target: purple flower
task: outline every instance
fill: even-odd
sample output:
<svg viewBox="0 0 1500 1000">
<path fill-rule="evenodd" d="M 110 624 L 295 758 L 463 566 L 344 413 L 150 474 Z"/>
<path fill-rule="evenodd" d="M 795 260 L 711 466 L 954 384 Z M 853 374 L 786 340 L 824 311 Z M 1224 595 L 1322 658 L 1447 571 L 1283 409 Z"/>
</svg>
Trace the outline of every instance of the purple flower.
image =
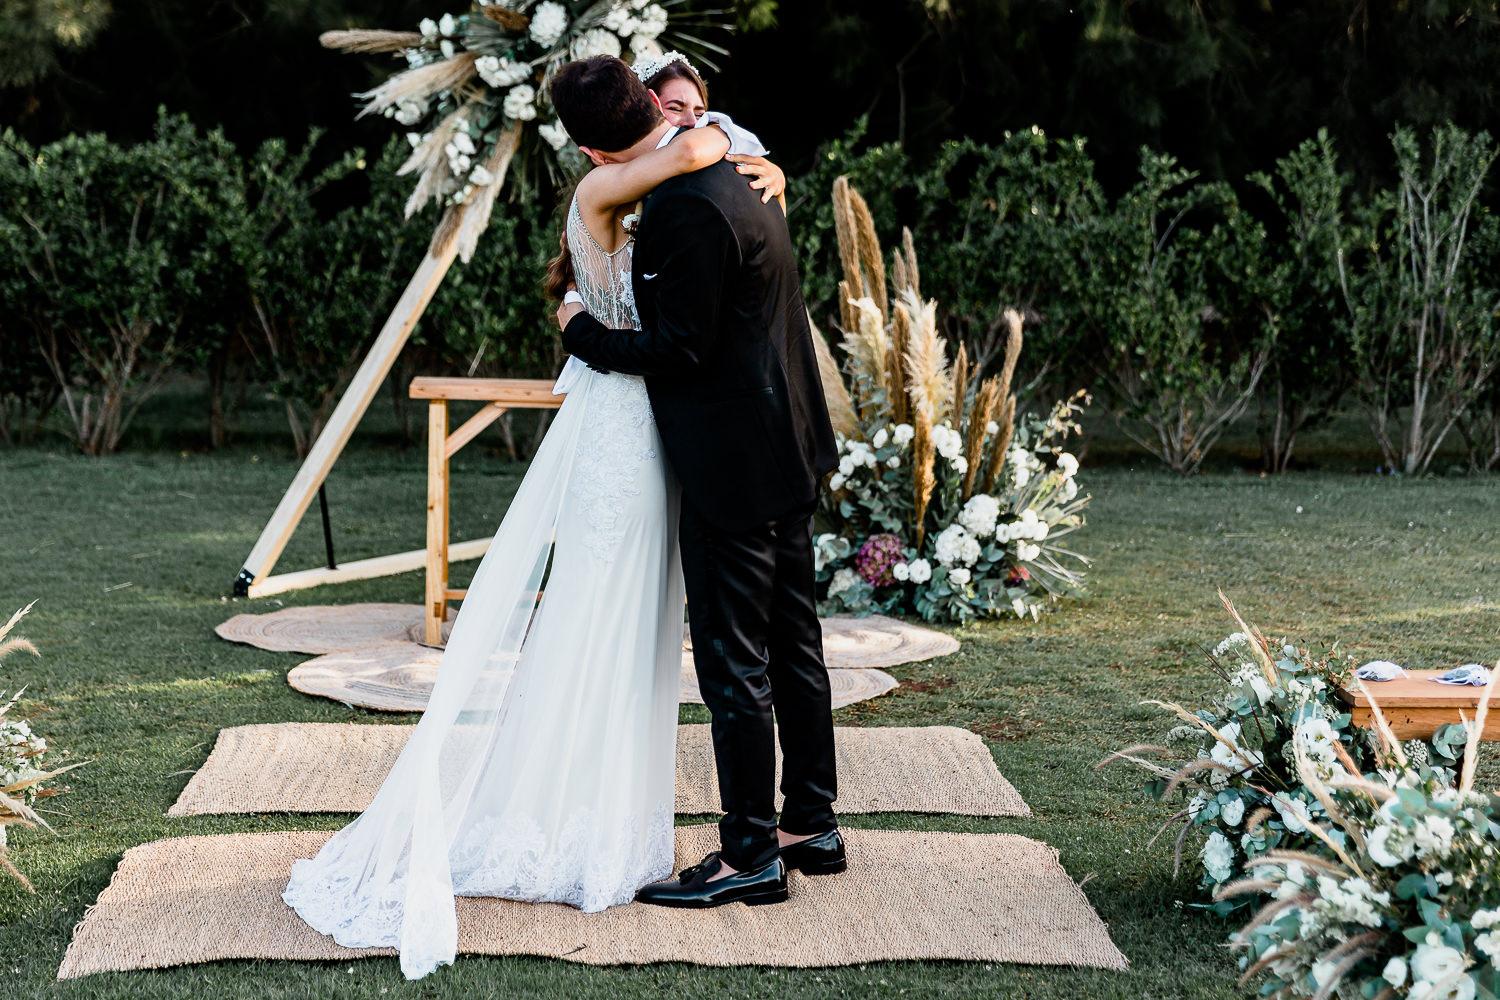
<svg viewBox="0 0 1500 1000">
<path fill-rule="evenodd" d="M 861 577 L 876 588 L 890 585 L 895 582 L 892 570 L 895 565 L 903 561 L 904 555 L 901 540 L 895 534 L 883 533 L 870 536 L 860 548 L 855 557 L 855 567 Z"/>
</svg>

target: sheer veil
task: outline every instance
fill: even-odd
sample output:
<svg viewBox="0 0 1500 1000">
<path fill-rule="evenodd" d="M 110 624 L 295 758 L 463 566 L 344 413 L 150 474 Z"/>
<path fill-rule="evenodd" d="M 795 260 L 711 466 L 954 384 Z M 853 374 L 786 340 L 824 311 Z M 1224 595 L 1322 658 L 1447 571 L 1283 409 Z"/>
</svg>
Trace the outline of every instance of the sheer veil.
<svg viewBox="0 0 1500 1000">
<path fill-rule="evenodd" d="M 507 713 L 521 646 L 535 617 L 594 379 L 588 370 L 573 369 L 553 391 L 568 393 L 476 572 L 444 653 L 429 705 L 371 806 L 355 821 L 331 838 L 315 859 L 297 862 L 283 898 L 310 924 L 347 947 L 398 947 L 403 971 L 412 979 L 454 959 L 457 943 L 454 879 L 449 848 L 463 821 Z"/>
</svg>

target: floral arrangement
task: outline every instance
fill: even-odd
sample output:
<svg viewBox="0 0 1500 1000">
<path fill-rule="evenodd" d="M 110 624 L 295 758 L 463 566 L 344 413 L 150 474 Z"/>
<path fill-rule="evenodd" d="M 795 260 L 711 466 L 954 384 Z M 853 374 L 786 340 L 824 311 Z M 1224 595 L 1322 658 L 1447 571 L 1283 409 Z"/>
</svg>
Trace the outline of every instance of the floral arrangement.
<svg viewBox="0 0 1500 1000">
<path fill-rule="evenodd" d="M 1077 458 L 1062 448 L 1067 437 L 1080 433 L 1077 418 L 1088 398 L 1083 392 L 1056 405 L 1045 418 L 1017 414 L 1011 386 L 1022 345 L 1022 318 L 1012 310 L 1005 313 L 1009 334 L 1000 374 L 984 379 L 962 345 L 951 365 L 938 327 L 936 302 L 922 299 L 918 264 L 911 234 L 906 231 L 888 283 L 884 260 L 866 202 L 842 177 L 834 185 L 836 231 L 844 275 L 840 284 L 843 369 L 819 336 L 821 374 L 839 445 L 839 468 L 831 477 L 821 520 L 827 528 L 814 539 L 821 613 L 915 613 L 928 620 L 959 621 L 1009 614 L 1034 617 L 1057 598 L 1081 592 L 1087 559 L 1062 545 L 1063 538 L 1082 527 L 1089 498 L 1079 493 Z"/>
<path fill-rule="evenodd" d="M 1166 746 L 1140 744 L 1111 755 L 1101 765 L 1123 760 L 1136 764 L 1154 775 L 1147 792 L 1182 804 L 1163 830 L 1180 825 L 1174 848 L 1177 864 L 1190 832 L 1207 833 L 1199 858 L 1201 888 L 1213 892 L 1231 881 L 1248 863 L 1274 849 L 1307 850 L 1317 841 L 1309 826 L 1323 816 L 1323 805 L 1301 780 L 1296 760 L 1298 751 L 1326 773 L 1343 768 L 1358 774 L 1368 760 L 1369 747 L 1336 696 L 1336 689 L 1353 678 L 1354 661 L 1331 650 L 1316 652 L 1284 642 L 1270 643 L 1248 628 L 1228 600 L 1224 603 L 1240 629 L 1222 641 L 1209 655 L 1213 669 L 1225 683 L 1221 694 L 1208 706 L 1192 712 L 1175 703 L 1148 702 L 1170 711 L 1184 723 L 1167 733 Z M 1222 913 L 1245 903 L 1222 899 L 1214 907 Z M 1159 758 L 1178 759 L 1169 765 L 1158 762 Z"/>
<path fill-rule="evenodd" d="M 351 30 L 326 32 L 321 39 L 325 46 L 355 53 L 393 53 L 405 59 L 407 68 L 360 96 L 365 101 L 361 114 L 382 114 L 406 129 L 412 152 L 398 172 L 416 177 L 406 208 L 408 218 L 433 201 L 450 208 L 444 224 L 459 236 L 462 255 L 468 260 L 514 157 L 533 148 L 551 171 L 571 174 L 579 162 L 567 134 L 546 103 L 550 76 L 566 61 L 608 54 L 628 60 L 661 58 L 664 42 L 690 51 L 712 66 L 703 50 L 725 51 L 677 28 L 704 26 L 730 28 L 671 12 L 686 0 L 477 0 L 469 11 L 421 20 L 417 31 Z"/>
<path fill-rule="evenodd" d="M 1470 1000 L 1500 996 L 1500 800 L 1473 790 L 1481 734 L 1500 669 L 1497 663 L 1468 733 L 1456 784 L 1452 772 L 1409 755 L 1373 706 L 1377 737 L 1376 766 L 1369 775 L 1347 766 L 1324 767 L 1307 753 L 1297 753 L 1299 776 L 1322 806 L 1322 818 L 1307 825 L 1319 848 L 1314 851 L 1272 850 L 1255 859 L 1246 878 L 1221 890 L 1225 898 L 1254 897 L 1263 900 L 1260 910 L 1235 936 L 1245 980 L 1263 975 L 1262 996 L 1396 998 L 1415 1000 Z"/>
<path fill-rule="evenodd" d="M 47 784 L 53 779 L 80 764 L 57 767 L 48 758 L 55 755 L 43 738 L 34 732 L 26 721 L 7 716 L 18 703 L 22 693 L 18 691 L 7 702 L 0 691 L 0 868 L 30 890 L 32 885 L 7 857 L 7 831 L 10 826 L 51 828 L 36 810 L 37 803 L 67 790 Z M 0 661 L 17 650 L 39 655 L 36 647 L 23 637 L 6 638 L 33 605 L 29 605 L 13 615 L 0 631 Z"/>
</svg>

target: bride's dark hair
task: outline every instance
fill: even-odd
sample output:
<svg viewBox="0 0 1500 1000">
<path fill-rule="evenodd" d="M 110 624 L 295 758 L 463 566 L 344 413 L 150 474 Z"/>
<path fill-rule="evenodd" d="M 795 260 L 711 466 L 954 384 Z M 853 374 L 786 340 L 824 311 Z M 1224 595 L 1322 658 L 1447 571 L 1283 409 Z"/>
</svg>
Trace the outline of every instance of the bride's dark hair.
<svg viewBox="0 0 1500 1000">
<path fill-rule="evenodd" d="M 548 298 L 560 302 L 564 297 L 570 285 L 574 283 L 575 276 L 571 253 L 567 241 L 567 221 L 569 209 L 565 209 L 559 240 L 559 253 L 548 262 L 542 285 L 543 292 Z M 571 203 L 571 188 L 563 202 L 564 206 Z"/>
</svg>

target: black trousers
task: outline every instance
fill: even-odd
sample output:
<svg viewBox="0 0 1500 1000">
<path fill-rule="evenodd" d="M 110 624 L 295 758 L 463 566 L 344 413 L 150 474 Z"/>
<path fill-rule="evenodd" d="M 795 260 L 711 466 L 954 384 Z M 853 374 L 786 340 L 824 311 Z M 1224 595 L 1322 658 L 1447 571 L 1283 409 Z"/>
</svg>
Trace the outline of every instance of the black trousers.
<svg viewBox="0 0 1500 1000">
<path fill-rule="evenodd" d="M 781 829 L 794 834 L 816 834 L 835 827 L 836 772 L 829 684 L 815 604 L 810 515 L 802 514 L 736 534 L 713 527 L 684 503 L 680 540 L 696 669 L 704 701 L 709 710 L 721 799 L 721 858 L 738 871 L 754 870 L 772 861 L 778 852 L 774 748 L 778 731 L 783 757 Z"/>
</svg>

